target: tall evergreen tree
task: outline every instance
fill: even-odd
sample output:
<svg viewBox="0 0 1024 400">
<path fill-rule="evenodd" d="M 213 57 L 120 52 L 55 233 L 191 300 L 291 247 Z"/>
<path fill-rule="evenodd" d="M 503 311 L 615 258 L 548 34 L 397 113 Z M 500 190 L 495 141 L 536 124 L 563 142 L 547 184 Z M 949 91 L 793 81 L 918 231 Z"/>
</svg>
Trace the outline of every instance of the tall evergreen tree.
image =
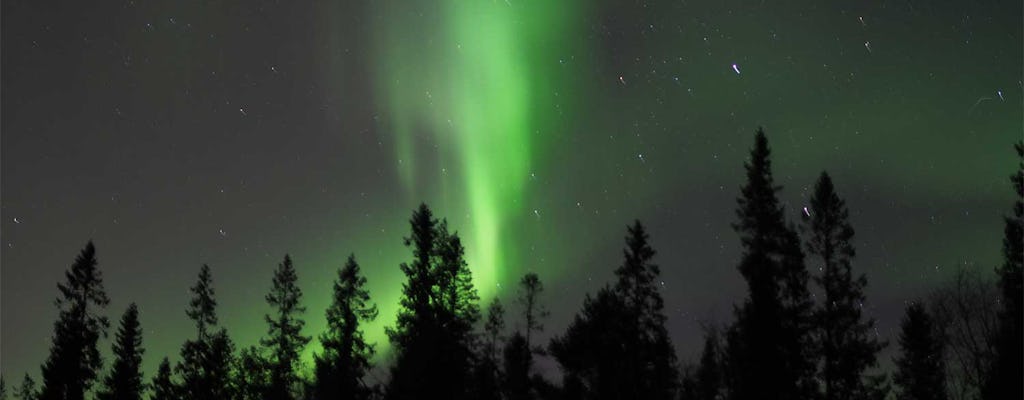
<svg viewBox="0 0 1024 400">
<path fill-rule="evenodd" d="M 795 232 L 785 221 L 784 211 L 777 198 L 777 193 L 781 188 L 774 183 L 771 169 L 770 150 L 764 130 L 758 129 L 750 159 L 745 165 L 747 180 L 738 199 L 737 215 L 740 220 L 733 226 L 740 236 L 743 249 L 739 270 L 748 283 L 749 296 L 742 305 L 736 308 L 736 320 L 727 333 L 727 380 L 730 398 L 738 400 L 771 398 L 794 399 L 813 397 L 815 392 L 813 351 L 810 332 L 812 327 L 810 315 L 812 305 L 806 283 L 808 278 L 798 237 Z"/>
<path fill-rule="evenodd" d="M 20 386 L 14 393 L 14 397 L 15 397 L 21 400 L 35 400 L 40 398 L 40 393 L 36 388 L 36 384 L 34 380 L 26 373 Z"/>
<path fill-rule="evenodd" d="M 216 330 L 218 321 L 216 314 L 216 304 L 212 278 L 209 266 L 204 264 L 201 269 L 196 285 L 191 288 L 193 296 L 186 314 L 196 323 L 197 335 L 196 339 L 186 341 L 181 350 L 182 362 L 177 366 L 182 379 L 180 396 L 193 400 L 213 400 L 226 399 L 232 395 L 230 379 L 230 372 L 233 356 L 233 345 L 224 328 Z"/>
<path fill-rule="evenodd" d="M 1013 205 L 1013 215 L 1005 218 L 1003 249 L 1004 264 L 997 270 L 1002 296 L 1002 306 L 999 319 L 999 330 L 996 341 L 996 350 L 988 380 L 984 384 L 983 397 L 990 400 L 1001 399 L 1017 399 L 1024 398 L 1024 391 L 1020 382 L 1024 360 L 1024 350 L 1021 339 L 1024 335 L 1022 324 L 1022 315 L 1024 315 L 1022 283 L 1022 264 L 1024 260 L 1024 147 L 1024 142 L 1019 142 L 1014 146 L 1018 156 L 1018 169 L 1011 179 L 1016 198 Z"/>
<path fill-rule="evenodd" d="M 413 249 L 413 262 L 399 266 L 408 279 L 404 286 L 395 328 L 386 329 L 395 355 L 395 362 L 391 369 L 391 380 L 385 396 L 389 399 L 434 398 L 459 399 L 466 397 L 471 371 L 473 333 L 472 328 L 479 318 L 478 297 L 472 285 L 470 272 L 464 260 L 464 249 L 457 234 L 449 233 L 445 222 L 438 223 L 425 203 L 415 211 L 410 222 L 413 234 L 404 241 Z"/>
<path fill-rule="evenodd" d="M 499 299 L 494 297 L 488 307 L 478 361 L 474 368 L 474 398 L 481 399 L 501 399 L 501 372 L 499 368 L 499 355 L 504 327 L 504 309 Z"/>
<path fill-rule="evenodd" d="M 675 352 L 665 327 L 664 304 L 656 284 L 661 270 L 652 261 L 655 252 L 648 243 L 648 235 L 638 220 L 628 231 L 623 263 L 616 271 L 617 281 L 615 287 L 604 289 L 593 299 L 588 296 L 582 313 L 575 318 L 564 336 L 555 338 L 550 347 L 553 354 L 562 367 L 564 375 L 569 379 L 563 386 L 578 382 L 584 398 L 598 398 L 617 399 L 626 398 L 667 399 L 675 397 L 678 386 Z"/>
<path fill-rule="evenodd" d="M 6 382 L 2 375 L 0 375 L 0 400 L 7 400 L 7 389 Z"/>
<path fill-rule="evenodd" d="M 898 398 L 909 400 L 943 400 L 947 399 L 945 377 L 945 370 L 943 352 L 943 344 L 931 317 L 921 303 L 915 302 L 907 307 L 905 315 L 901 323 L 901 332 L 899 338 L 901 353 L 895 361 L 897 369 L 894 375 L 894 381 L 899 387 Z"/>
<path fill-rule="evenodd" d="M 338 272 L 338 279 L 334 282 L 332 303 L 326 312 L 328 329 L 320 338 L 324 351 L 315 358 L 315 375 L 314 398 L 318 400 L 323 399 L 366 399 L 372 393 L 362 379 L 371 367 L 370 361 L 374 353 L 374 345 L 366 342 L 360 325 L 374 321 L 378 314 L 377 306 L 371 303 L 369 292 L 365 287 L 367 279 L 361 275 L 359 266 L 353 253 Z"/>
<path fill-rule="evenodd" d="M 836 193 L 830 176 L 822 171 L 810 201 L 810 209 L 803 217 L 803 230 L 807 236 L 806 251 L 820 262 L 822 274 L 814 279 L 824 292 L 824 301 L 814 312 L 817 336 L 823 357 L 821 379 L 824 398 L 842 400 L 862 398 L 871 388 L 865 387 L 869 382 L 864 376 L 867 369 L 877 365 L 876 354 L 886 345 L 871 335 L 875 321 L 862 315 L 863 304 L 865 297 L 863 292 L 867 282 L 865 274 L 853 275 L 852 262 L 856 254 L 852 242 L 854 231 L 849 222 L 849 214 L 844 201 Z"/>
<path fill-rule="evenodd" d="M 172 373 L 170 362 L 165 356 L 161 362 L 150 386 L 151 388 L 150 400 L 175 400 L 179 399 L 177 385 L 173 382 Z"/>
<path fill-rule="evenodd" d="M 55 325 L 49 356 L 42 368 L 43 387 L 39 397 L 43 400 L 83 400 L 87 391 L 91 388 L 103 363 L 97 345 L 99 338 L 105 335 L 110 322 L 101 313 L 109 302 L 105 291 L 95 255 L 95 248 L 91 240 L 80 253 L 70 268 L 65 274 L 66 282 L 58 285 L 60 297 L 55 301 L 60 313 Z"/>
<path fill-rule="evenodd" d="M 142 346 L 142 332 L 138 317 L 138 309 L 135 303 L 131 303 L 121 318 L 119 330 L 116 334 L 116 340 L 112 347 L 112 351 L 115 357 L 111 372 L 104 380 L 104 389 L 98 393 L 98 400 L 142 400 L 142 394 L 146 386 L 143 381 L 143 375 L 141 369 L 142 357 L 144 350 Z"/>
<path fill-rule="evenodd" d="M 270 383 L 267 394 L 267 400 L 290 400 L 296 398 L 297 385 L 299 381 L 295 370 L 302 350 L 311 338 L 300 334 L 305 322 L 300 317 L 305 310 L 300 304 L 302 293 L 297 284 L 297 275 L 290 256 L 286 255 L 275 272 L 271 291 L 265 298 L 277 314 L 264 316 L 269 326 L 268 337 L 261 340 L 261 344 L 270 349 Z"/>
</svg>

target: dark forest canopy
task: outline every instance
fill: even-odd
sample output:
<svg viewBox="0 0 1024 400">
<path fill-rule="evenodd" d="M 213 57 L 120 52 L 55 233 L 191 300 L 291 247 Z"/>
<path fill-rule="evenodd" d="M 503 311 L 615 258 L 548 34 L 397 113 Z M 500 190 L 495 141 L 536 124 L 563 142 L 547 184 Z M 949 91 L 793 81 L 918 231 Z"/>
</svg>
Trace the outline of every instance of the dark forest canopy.
<svg viewBox="0 0 1024 400">
<path fill-rule="evenodd" d="M 735 321 L 724 327 L 708 327 L 702 352 L 697 360 L 680 363 L 669 334 L 655 243 L 640 220 L 627 226 L 622 255 L 613 281 L 586 298 L 564 332 L 555 332 L 550 343 L 536 343 L 549 315 L 540 295 L 545 289 L 540 273 L 527 273 L 518 283 L 519 314 L 508 314 L 496 298 L 483 311 L 460 237 L 424 203 L 413 212 L 405 242 L 411 257 L 399 266 L 405 277 L 396 325 L 387 328 L 388 343 L 370 343 L 363 334 L 364 326 L 379 316 L 354 253 L 343 263 L 332 286 L 332 303 L 325 312 L 327 332 L 305 332 L 306 313 L 292 259 L 286 255 L 273 275 L 271 289 L 265 298 L 274 311 L 266 316 L 267 336 L 256 346 L 237 349 L 226 328 L 219 325 L 213 268 L 202 265 L 186 313 L 197 329 L 194 338 L 182 338 L 181 361 L 172 365 L 165 354 L 145 353 L 145 320 L 160 316 L 129 305 L 111 342 L 114 358 L 106 364 L 97 349 L 108 335 L 107 297 L 93 244 L 88 242 L 60 282 L 50 355 L 42 365 L 39 387 L 29 373 L 15 389 L 0 379 L 0 398 L 75 400 L 90 398 L 117 400 L 157 399 L 450 399 L 876 399 L 1021 398 L 1021 277 L 1024 162 L 1010 178 L 1017 197 L 1005 222 L 1002 265 L 997 268 L 998 283 L 964 277 L 928 300 L 908 303 L 898 337 L 880 338 L 864 305 L 869 276 L 855 267 L 854 231 L 847 207 L 829 174 L 822 172 L 798 226 L 779 200 L 767 134 L 758 129 L 745 169 L 747 178 L 737 199 L 735 229 L 744 251 L 736 270 L 747 281 L 747 296 L 735 301 Z M 892 373 L 878 369 L 878 353 L 892 342 L 899 346 Z M 323 345 L 311 365 L 303 365 L 299 355 L 314 337 Z M 155 377 L 142 376 L 142 357 L 163 358 Z M 538 358 L 554 361 L 560 372 L 554 380 L 536 368 Z M 372 365 L 378 347 L 390 345 L 386 365 Z M 991 311 L 984 300 L 996 297 L 999 306 Z M 387 376 L 372 376 L 374 367 L 384 367 Z M 1024 147 L 1016 145 L 1017 157 L 1024 157 Z"/>
</svg>

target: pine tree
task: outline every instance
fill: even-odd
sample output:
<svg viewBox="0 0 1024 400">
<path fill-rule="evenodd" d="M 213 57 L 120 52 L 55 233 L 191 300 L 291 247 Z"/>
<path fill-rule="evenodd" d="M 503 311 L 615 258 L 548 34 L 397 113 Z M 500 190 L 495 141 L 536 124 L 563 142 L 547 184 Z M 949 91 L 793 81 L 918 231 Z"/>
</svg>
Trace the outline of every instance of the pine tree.
<svg viewBox="0 0 1024 400">
<path fill-rule="evenodd" d="M 131 303 L 121 318 L 119 330 L 116 334 L 116 341 L 111 349 L 115 357 L 110 374 L 104 380 L 104 387 L 97 397 L 101 400 L 140 400 L 145 389 L 141 368 L 142 358 L 144 351 L 142 347 L 142 332 L 138 317 L 138 309 L 135 303 Z"/>
<path fill-rule="evenodd" d="M 270 383 L 267 394 L 267 400 L 288 400 L 295 399 L 296 386 L 299 382 L 295 369 L 299 361 L 299 355 L 311 338 L 300 334 L 305 322 L 299 317 L 306 309 L 300 305 L 302 294 L 297 284 L 297 275 L 290 257 L 285 255 L 283 262 L 279 264 L 273 278 L 273 285 L 271 291 L 266 297 L 268 304 L 276 311 L 276 315 L 266 315 L 265 320 L 269 324 L 268 337 L 261 340 L 261 344 L 270 349 Z"/>
<path fill-rule="evenodd" d="M 7 389 L 5 380 L 1 374 L 0 376 L 0 400 L 7 400 Z"/>
<path fill-rule="evenodd" d="M 1017 399 L 1024 398 L 1024 391 L 1020 383 L 1024 361 L 1024 350 L 1021 339 L 1024 335 L 1022 324 L 1024 290 L 1022 290 L 1022 264 L 1024 260 L 1024 147 L 1024 142 L 1019 142 L 1014 146 L 1018 156 L 1018 171 L 1010 177 L 1016 197 L 1013 207 L 1013 216 L 1005 218 L 1003 249 L 1004 264 L 997 270 L 1002 296 L 1002 306 L 999 316 L 999 330 L 997 334 L 995 354 L 988 379 L 984 384 L 983 397 L 990 400 L 1003 399 Z"/>
<path fill-rule="evenodd" d="M 366 399 L 372 393 L 362 379 L 371 367 L 370 361 L 374 353 L 374 345 L 367 343 L 363 336 L 361 324 L 372 322 L 378 315 L 377 306 L 371 303 L 369 292 L 365 287 L 367 279 L 361 275 L 359 266 L 353 253 L 349 257 L 343 268 L 338 271 L 338 279 L 334 282 L 332 303 L 326 312 L 328 330 L 319 338 L 325 351 L 315 358 L 315 368 L 316 380 L 314 388 L 314 399 Z"/>
<path fill-rule="evenodd" d="M 737 216 L 740 220 L 733 226 L 740 236 L 744 252 L 738 269 L 748 283 L 749 297 L 735 310 L 736 320 L 727 333 L 727 381 L 730 398 L 739 400 L 771 398 L 788 399 L 813 397 L 815 388 L 813 350 L 810 333 L 812 327 L 810 315 L 812 305 L 806 283 L 808 278 L 798 237 L 793 229 L 786 224 L 783 210 L 777 198 L 777 193 L 781 188 L 775 184 L 772 176 L 769 146 L 763 130 L 758 129 L 750 159 L 745 165 L 747 181 L 738 200 Z"/>
<path fill-rule="evenodd" d="M 170 363 L 167 357 L 164 357 L 160 364 L 151 384 L 152 392 L 151 390 L 150 400 L 175 400 L 179 399 L 178 394 L 178 388 L 172 379 L 172 373 Z"/>
<path fill-rule="evenodd" d="M 102 367 L 102 359 L 96 344 L 101 336 L 105 336 L 109 323 L 106 317 L 100 314 L 109 302 L 102 283 L 102 276 L 97 266 L 94 246 L 90 240 L 66 273 L 66 283 L 57 284 L 61 294 L 56 301 L 59 311 L 49 356 L 42 368 L 43 386 L 39 397 L 43 400 L 83 400 L 86 392 L 90 389 Z"/>
<path fill-rule="evenodd" d="M 836 194 L 831 178 L 823 171 L 816 185 L 814 194 L 810 200 L 810 209 L 803 217 L 803 228 L 808 237 L 806 241 L 807 252 L 821 262 L 822 275 L 814 279 L 824 292 L 824 302 L 813 312 L 817 327 L 816 331 L 821 348 L 823 363 L 821 377 L 824 396 L 829 399 L 846 400 L 860 397 L 869 390 L 864 374 L 867 369 L 877 365 L 876 354 L 886 345 L 871 336 L 875 320 L 862 315 L 866 277 L 862 274 L 855 276 L 852 271 L 852 261 L 856 254 L 852 242 L 854 231 L 849 222 L 849 214 L 844 201 Z"/>
<path fill-rule="evenodd" d="M 203 265 L 196 284 L 191 290 L 193 294 L 187 314 L 197 326 L 197 339 L 186 341 L 181 350 L 182 362 L 177 366 L 182 379 L 180 396 L 192 400 L 214 400 L 225 399 L 231 396 L 230 371 L 233 355 L 233 345 L 225 329 L 213 330 L 217 328 L 216 304 L 211 273 L 208 265 Z"/>
<path fill-rule="evenodd" d="M 501 372 L 499 368 L 499 351 L 501 347 L 502 335 L 504 328 L 504 308 L 496 296 L 488 306 L 487 317 L 484 324 L 484 329 L 478 362 L 475 367 L 474 388 L 475 393 L 473 397 L 479 399 L 501 399 Z"/>
<path fill-rule="evenodd" d="M 464 260 L 464 249 L 457 234 L 449 233 L 445 222 L 438 223 L 426 205 L 421 205 L 411 218 L 412 236 L 405 240 L 406 245 L 413 248 L 413 261 L 409 264 L 403 263 L 400 267 L 407 278 L 395 327 L 387 330 L 396 361 L 391 369 L 391 380 L 386 394 L 388 399 L 434 398 L 461 399 L 468 395 L 467 389 L 471 375 L 473 335 L 472 328 L 479 318 L 478 297 L 472 285 L 471 274 Z"/>
<path fill-rule="evenodd" d="M 26 373 L 24 377 L 20 387 L 14 392 L 14 397 L 23 400 L 35 400 L 40 398 L 40 394 L 36 388 L 36 384 L 34 380 Z"/>
<path fill-rule="evenodd" d="M 907 307 L 905 315 L 901 323 L 901 331 L 899 339 L 901 353 L 895 361 L 897 369 L 894 376 L 894 381 L 899 387 L 898 398 L 909 400 L 943 400 L 947 398 L 946 392 L 943 344 L 931 317 L 920 302 L 915 302 Z"/>
</svg>

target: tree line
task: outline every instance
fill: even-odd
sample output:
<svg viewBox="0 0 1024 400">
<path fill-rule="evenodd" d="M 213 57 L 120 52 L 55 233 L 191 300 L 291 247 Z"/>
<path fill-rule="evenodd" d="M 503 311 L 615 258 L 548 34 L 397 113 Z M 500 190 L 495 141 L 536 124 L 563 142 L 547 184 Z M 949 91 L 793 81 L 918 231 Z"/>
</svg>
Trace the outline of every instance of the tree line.
<svg viewBox="0 0 1024 400">
<path fill-rule="evenodd" d="M 155 376 L 148 380 L 140 370 L 144 352 L 139 308 L 133 303 L 124 311 L 112 342 L 113 362 L 106 370 L 98 347 L 111 325 L 104 313 L 108 302 L 93 243 L 88 243 L 65 274 L 56 302 L 59 312 L 38 387 L 29 373 L 11 394 L 18 399 L 47 400 L 150 400 L 447 399 L 662 399 L 666 400 L 825 399 L 1022 399 L 1021 292 L 1024 162 L 1010 179 L 1017 197 L 1005 222 L 1002 265 L 997 267 L 998 287 L 964 272 L 930 299 L 908 302 L 896 342 L 899 348 L 891 375 L 878 370 L 878 353 L 890 343 L 877 335 L 874 319 L 864 313 L 866 275 L 854 271 L 854 232 L 847 207 L 827 173 L 822 172 L 798 223 L 788 219 L 772 174 L 770 146 L 762 129 L 757 130 L 745 169 L 747 178 L 737 199 L 735 229 L 743 250 L 737 269 L 748 285 L 746 297 L 734 307 L 734 322 L 724 327 L 707 327 L 700 359 L 681 365 L 668 332 L 659 282 L 660 271 L 646 228 L 639 220 L 627 227 L 622 259 L 611 282 L 585 298 L 566 330 L 545 343 L 537 342 L 548 313 L 540 297 L 545 288 L 538 274 L 528 273 L 519 280 L 517 329 L 508 333 L 504 306 L 496 297 L 482 310 L 460 238 L 424 204 L 413 212 L 406 244 L 413 257 L 399 266 L 405 277 L 396 323 L 385 330 L 390 344 L 389 378 L 380 382 L 369 377 L 376 346 L 365 338 L 362 327 L 379 316 L 356 258 L 350 254 L 334 279 L 332 302 L 324 313 L 328 327 L 316 337 L 324 349 L 314 356 L 311 378 L 303 376 L 300 354 L 314 337 L 303 333 L 306 312 L 292 259 L 287 254 L 274 272 L 270 292 L 264 297 L 273 312 L 266 314 L 267 333 L 257 346 L 238 348 L 218 320 L 212 268 L 202 265 L 185 312 L 195 326 L 195 336 L 184 341 L 176 364 L 163 357 Z M 549 357 L 560 366 L 561 382 L 549 381 L 534 364 L 537 357 Z M 0 377 L 0 399 L 7 399 L 9 387 Z M 811 275 L 808 264 L 821 265 L 819 274 Z M 1024 144 L 1015 145 L 1018 157 L 1024 157 Z M 810 294 L 815 288 L 824 295 L 818 300 Z"/>
</svg>

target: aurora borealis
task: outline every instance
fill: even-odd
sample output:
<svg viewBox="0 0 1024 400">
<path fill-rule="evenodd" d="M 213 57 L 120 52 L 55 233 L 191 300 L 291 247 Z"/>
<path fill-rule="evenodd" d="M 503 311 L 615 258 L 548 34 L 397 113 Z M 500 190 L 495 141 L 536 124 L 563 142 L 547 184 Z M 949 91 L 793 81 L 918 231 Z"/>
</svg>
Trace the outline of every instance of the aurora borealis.
<svg viewBox="0 0 1024 400">
<path fill-rule="evenodd" d="M 606 283 L 620 260 L 624 227 L 637 217 L 648 225 L 660 267 L 671 334 L 683 361 L 698 350 L 701 323 L 727 322 L 745 287 L 736 269 L 739 241 L 730 225 L 753 131 L 764 125 L 773 148 L 774 166 L 791 221 L 795 221 L 819 172 L 827 168 L 848 203 L 857 237 L 857 269 L 868 273 L 867 308 L 879 321 L 880 336 L 892 338 L 905 301 L 927 294 L 962 264 L 989 274 L 999 259 L 1003 220 L 1013 200 L 1007 177 L 1016 165 L 1011 146 L 1023 133 L 1021 2 L 799 2 L 469 1 L 389 2 L 114 2 L 97 4 L 9 1 L 2 4 L 2 208 L 0 268 L 0 370 L 9 381 L 37 370 L 46 353 L 55 310 L 56 283 L 86 240 L 94 240 L 111 303 L 107 314 L 116 319 L 131 300 L 139 303 L 148 377 L 164 354 L 175 360 L 182 341 L 194 333 L 183 312 L 200 265 L 211 265 L 223 322 L 238 345 L 254 344 L 267 330 L 262 318 L 273 269 L 288 252 L 294 260 L 305 296 L 307 333 L 321 330 L 335 272 L 353 251 L 362 266 L 381 316 L 366 334 L 383 352 L 397 306 L 410 212 L 424 201 L 465 238 L 469 263 L 482 296 L 511 299 L 514 280 L 531 270 L 544 279 L 550 313 L 544 339 L 563 329 L 585 295 Z"/>
</svg>

